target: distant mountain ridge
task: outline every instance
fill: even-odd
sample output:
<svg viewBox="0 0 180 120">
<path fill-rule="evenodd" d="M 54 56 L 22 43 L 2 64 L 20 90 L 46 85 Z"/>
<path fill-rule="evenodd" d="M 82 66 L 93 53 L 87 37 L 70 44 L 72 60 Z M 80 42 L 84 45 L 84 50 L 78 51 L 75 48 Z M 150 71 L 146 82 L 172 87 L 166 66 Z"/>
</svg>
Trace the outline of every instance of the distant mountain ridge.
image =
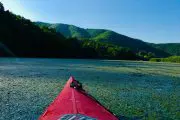
<svg viewBox="0 0 180 120">
<path fill-rule="evenodd" d="M 45 26 L 49 28 L 52 28 L 56 30 L 56 32 L 58 32 L 62 34 L 66 37 L 75 37 L 82 40 L 85 39 L 87 39 L 100 42 L 109 43 L 117 45 L 124 47 L 127 47 L 131 49 L 136 52 L 143 51 L 155 53 L 156 56 L 161 57 L 165 57 L 170 56 L 170 53 L 165 52 L 163 49 L 159 49 L 158 47 L 155 47 L 151 44 L 149 44 L 141 40 L 132 38 L 115 32 L 110 30 L 100 29 L 86 29 L 82 28 L 72 25 L 57 23 L 53 24 L 41 22 L 35 22 L 36 25 L 41 26 Z"/>
</svg>

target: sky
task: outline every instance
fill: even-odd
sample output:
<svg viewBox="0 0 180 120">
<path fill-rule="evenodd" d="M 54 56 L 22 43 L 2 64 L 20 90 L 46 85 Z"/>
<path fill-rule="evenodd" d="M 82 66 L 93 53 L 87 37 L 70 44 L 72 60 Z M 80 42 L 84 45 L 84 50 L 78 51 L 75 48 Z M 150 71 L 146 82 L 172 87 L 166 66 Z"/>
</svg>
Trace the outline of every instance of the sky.
<svg viewBox="0 0 180 120">
<path fill-rule="evenodd" d="M 33 21 L 39 21 L 53 23 L 62 23 L 75 25 L 79 27 L 85 28 L 106 29 L 112 30 L 121 34 L 131 37 L 140 39 L 147 42 L 156 43 L 180 43 L 180 0 L 0 0 L 4 5 L 5 9 L 7 9 L 14 13 L 22 16 Z"/>
</svg>

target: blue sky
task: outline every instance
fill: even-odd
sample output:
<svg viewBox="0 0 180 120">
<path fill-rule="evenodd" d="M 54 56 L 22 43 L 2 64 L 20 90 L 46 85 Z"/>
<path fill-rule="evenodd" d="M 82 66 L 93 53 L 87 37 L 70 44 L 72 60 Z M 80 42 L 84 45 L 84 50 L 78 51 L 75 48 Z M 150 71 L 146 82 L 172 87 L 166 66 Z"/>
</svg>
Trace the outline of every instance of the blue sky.
<svg viewBox="0 0 180 120">
<path fill-rule="evenodd" d="M 0 0 L 4 5 L 6 9 L 8 9 L 14 13 L 21 15 L 33 21 L 40 21 L 54 23 L 61 23 L 72 24 L 80 27 L 87 28 L 94 28 L 109 29 L 125 35 L 143 40 L 148 42 L 159 43 L 165 43 L 176 42 L 180 43 L 180 0 Z"/>
</svg>

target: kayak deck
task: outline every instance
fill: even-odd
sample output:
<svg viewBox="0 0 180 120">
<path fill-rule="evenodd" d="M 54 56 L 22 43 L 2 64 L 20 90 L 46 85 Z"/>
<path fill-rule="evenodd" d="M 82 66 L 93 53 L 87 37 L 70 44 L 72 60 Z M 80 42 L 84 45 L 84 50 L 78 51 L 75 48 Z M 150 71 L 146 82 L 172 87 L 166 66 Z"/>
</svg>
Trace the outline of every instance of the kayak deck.
<svg viewBox="0 0 180 120">
<path fill-rule="evenodd" d="M 76 80 L 72 77 L 70 77 L 60 94 L 57 97 L 49 106 L 41 116 L 40 116 L 39 120 L 118 120 L 118 118 L 116 117 L 104 107 L 97 101 L 83 90 L 78 90 L 74 88 L 70 87 L 70 84 Z"/>
</svg>

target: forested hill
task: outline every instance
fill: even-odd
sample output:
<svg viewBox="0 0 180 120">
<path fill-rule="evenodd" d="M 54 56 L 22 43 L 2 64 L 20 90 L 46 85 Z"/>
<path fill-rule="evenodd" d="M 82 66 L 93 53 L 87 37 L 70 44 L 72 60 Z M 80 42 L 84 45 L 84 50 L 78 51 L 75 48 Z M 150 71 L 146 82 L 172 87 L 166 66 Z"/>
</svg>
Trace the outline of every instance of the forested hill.
<svg viewBox="0 0 180 120">
<path fill-rule="evenodd" d="M 160 49 L 172 55 L 180 56 L 180 43 L 165 43 L 167 44 L 163 43 L 165 44 L 152 44 L 150 45 L 156 48 Z"/>
<path fill-rule="evenodd" d="M 86 40 L 82 41 L 78 40 L 74 38 L 68 38 L 64 37 L 61 33 L 57 32 L 53 29 L 43 26 L 39 27 L 29 20 L 22 17 L 14 14 L 9 11 L 5 11 L 3 6 L 0 1 L 0 56 L 3 57 L 9 56 L 22 57 L 43 57 L 50 58 L 48 57 L 59 58 L 90 58 L 121 59 L 125 59 L 132 60 L 139 59 L 139 57 L 133 52 L 128 48 L 126 48 L 119 46 L 106 43 L 91 41 Z"/>
<path fill-rule="evenodd" d="M 129 36 L 122 35 L 113 31 L 109 30 L 101 29 L 85 29 L 72 25 L 64 24 L 56 23 L 58 24 L 53 24 L 41 22 L 36 22 L 34 23 L 40 26 L 46 26 L 46 27 L 55 29 L 58 32 L 62 34 L 66 37 L 75 37 L 79 39 L 87 39 L 91 40 L 96 41 L 118 45 L 125 47 L 127 47 L 131 49 L 135 52 L 137 53 L 140 52 L 144 52 L 148 53 L 150 52 L 155 54 L 155 56 L 160 57 L 164 57 L 169 56 L 169 53 L 167 53 L 162 50 L 152 46 L 141 40 L 128 37 Z"/>
<path fill-rule="evenodd" d="M 1 9 L 0 14 L 0 41 L 3 45 L 17 56 L 30 57 L 38 57 L 51 56 L 55 56 L 57 55 L 56 52 L 62 50 L 58 48 L 63 48 L 63 41 L 65 41 L 65 40 L 64 36 L 59 33 L 57 33 L 54 31 L 50 29 L 46 28 L 40 28 L 32 23 L 31 21 L 24 18 L 20 16 L 15 15 L 8 11 L 3 11 L 3 9 Z"/>
</svg>

